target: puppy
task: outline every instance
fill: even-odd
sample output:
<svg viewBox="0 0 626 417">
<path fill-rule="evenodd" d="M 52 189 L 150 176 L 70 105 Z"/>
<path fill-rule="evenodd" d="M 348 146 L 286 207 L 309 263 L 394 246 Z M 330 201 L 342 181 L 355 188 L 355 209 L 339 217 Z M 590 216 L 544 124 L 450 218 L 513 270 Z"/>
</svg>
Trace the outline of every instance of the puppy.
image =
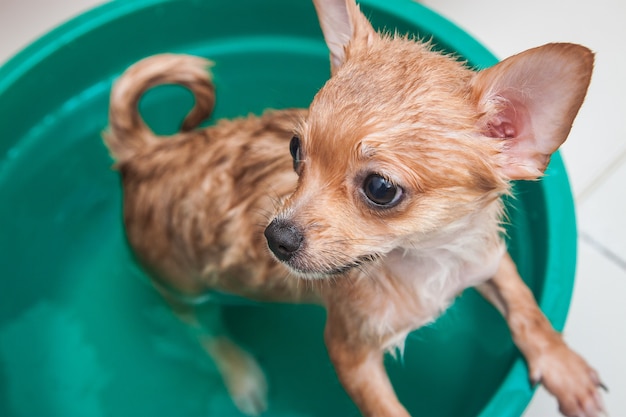
<svg viewBox="0 0 626 417">
<path fill-rule="evenodd" d="M 564 342 L 539 309 L 506 250 L 503 238 L 503 196 L 511 193 L 511 181 L 540 179 L 552 155 L 564 141 L 586 93 L 593 66 L 593 55 L 586 47 L 570 44 L 550 44 L 515 55 L 486 70 L 475 73 L 451 57 L 432 51 L 429 44 L 404 37 L 377 33 L 352 0 L 314 0 L 331 58 L 331 77 L 315 97 L 308 110 L 271 111 L 262 116 L 220 121 L 205 130 L 193 130 L 211 113 L 215 98 L 205 59 L 180 55 L 158 55 L 135 64 L 116 83 L 111 94 L 110 129 L 104 137 L 123 180 L 125 226 L 128 240 L 140 263 L 151 273 L 155 285 L 181 319 L 196 329 L 199 341 L 216 362 L 235 404 L 245 413 L 255 415 L 266 409 L 266 380 L 252 356 L 234 343 L 218 320 L 202 325 L 194 314 L 194 302 L 209 291 L 220 291 L 259 300 L 322 304 L 327 310 L 325 342 L 341 383 L 365 416 L 409 416 L 396 397 L 383 365 L 383 353 L 402 347 L 407 334 L 439 316 L 465 288 L 474 286 L 505 316 L 514 341 L 528 362 L 530 379 L 555 395 L 563 415 L 595 417 L 603 411 L 598 374 Z M 143 122 L 136 107 L 140 98 L 152 85 L 181 84 L 193 92 L 197 103 L 183 123 L 181 133 L 160 139 Z"/>
</svg>

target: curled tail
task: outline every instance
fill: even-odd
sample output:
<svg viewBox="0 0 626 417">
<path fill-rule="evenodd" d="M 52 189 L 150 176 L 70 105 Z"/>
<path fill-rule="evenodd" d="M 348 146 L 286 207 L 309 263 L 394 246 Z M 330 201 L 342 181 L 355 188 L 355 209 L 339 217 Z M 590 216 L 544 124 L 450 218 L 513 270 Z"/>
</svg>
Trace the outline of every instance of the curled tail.
<svg viewBox="0 0 626 417">
<path fill-rule="evenodd" d="M 158 140 L 157 135 L 145 124 L 138 110 L 138 104 L 143 94 L 152 87 L 165 84 L 175 84 L 184 86 L 192 92 L 195 98 L 195 105 L 184 120 L 180 130 L 189 131 L 197 127 L 201 121 L 207 118 L 213 110 L 215 99 L 214 87 L 208 69 L 212 66 L 211 62 L 203 58 L 189 55 L 177 54 L 161 54 L 146 58 L 128 68 L 115 83 L 110 96 L 109 119 L 109 130 L 104 135 L 104 140 L 113 158 L 119 162 L 131 158 L 146 145 Z"/>
</svg>

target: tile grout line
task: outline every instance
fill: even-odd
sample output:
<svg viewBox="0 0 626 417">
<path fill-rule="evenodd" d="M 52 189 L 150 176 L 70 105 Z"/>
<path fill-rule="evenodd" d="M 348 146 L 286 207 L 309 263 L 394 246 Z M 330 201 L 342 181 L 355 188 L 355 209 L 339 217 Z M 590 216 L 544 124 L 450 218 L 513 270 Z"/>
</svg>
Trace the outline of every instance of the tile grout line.
<svg viewBox="0 0 626 417">
<path fill-rule="evenodd" d="M 580 239 L 591 246 L 591 247 L 617 266 L 625 272 L 626 272 L 626 260 L 622 258 L 614 252 L 602 244 L 588 233 L 581 231 L 579 234 Z"/>
<path fill-rule="evenodd" d="M 626 162 L 626 148 L 621 153 L 606 166 L 604 170 L 603 170 L 581 191 L 579 195 L 575 197 L 576 203 L 579 204 L 585 201 L 593 191 L 595 191 L 602 182 L 603 182 L 621 166 L 621 164 Z"/>
</svg>

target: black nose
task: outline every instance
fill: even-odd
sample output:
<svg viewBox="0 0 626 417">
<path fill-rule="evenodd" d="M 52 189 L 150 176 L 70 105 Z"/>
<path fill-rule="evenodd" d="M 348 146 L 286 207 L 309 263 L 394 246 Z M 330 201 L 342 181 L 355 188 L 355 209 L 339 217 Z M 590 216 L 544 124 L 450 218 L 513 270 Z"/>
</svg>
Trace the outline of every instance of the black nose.
<svg viewBox="0 0 626 417">
<path fill-rule="evenodd" d="M 270 249 L 278 259 L 284 262 L 289 261 L 298 250 L 300 248 L 303 241 L 303 236 L 296 226 L 288 222 L 275 219 L 266 227 L 264 234 L 267 240 Z"/>
</svg>

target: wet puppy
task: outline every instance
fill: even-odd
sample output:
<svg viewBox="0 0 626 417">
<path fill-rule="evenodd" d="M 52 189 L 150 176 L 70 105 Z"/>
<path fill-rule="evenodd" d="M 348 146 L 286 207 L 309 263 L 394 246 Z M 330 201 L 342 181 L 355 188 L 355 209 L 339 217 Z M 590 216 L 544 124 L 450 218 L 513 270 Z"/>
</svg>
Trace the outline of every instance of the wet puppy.
<svg viewBox="0 0 626 417">
<path fill-rule="evenodd" d="M 155 284 L 182 320 L 196 328 L 199 340 L 216 361 L 234 401 L 243 412 L 255 415 L 266 409 L 266 383 L 261 369 L 249 354 L 232 342 L 217 318 L 211 325 L 200 324 L 194 313 L 193 299 L 213 289 L 259 300 L 316 303 L 328 309 L 325 340 L 340 381 L 365 416 L 407 416 L 390 383 L 383 364 L 383 353 L 403 346 L 407 334 L 439 316 L 465 288 L 475 287 L 501 311 L 511 330 L 514 341 L 528 362 L 531 380 L 542 383 L 557 398 L 561 411 L 568 416 L 597 416 L 602 410 L 597 372 L 566 345 L 541 312 L 508 254 L 502 235 L 503 197 L 511 192 L 511 180 L 539 179 L 553 154 L 565 140 L 587 90 L 593 66 L 593 54 L 584 47 L 571 44 L 550 44 L 523 52 L 485 70 L 475 73 L 453 58 L 431 50 L 431 45 L 404 37 L 376 33 L 353 0 L 319 0 L 314 2 L 331 56 L 332 77 L 317 94 L 308 110 L 272 111 L 262 116 L 219 121 L 213 128 L 193 130 L 212 110 L 215 97 L 205 59 L 181 55 L 158 55 L 132 66 L 116 83 L 111 95 L 110 130 L 104 137 L 123 179 L 124 217 L 128 239 L 140 262 L 151 273 Z M 169 83 L 184 85 L 195 94 L 196 105 L 184 122 L 181 132 L 169 138 L 158 138 L 143 122 L 136 107 L 142 94 L 152 86 Z"/>
</svg>

